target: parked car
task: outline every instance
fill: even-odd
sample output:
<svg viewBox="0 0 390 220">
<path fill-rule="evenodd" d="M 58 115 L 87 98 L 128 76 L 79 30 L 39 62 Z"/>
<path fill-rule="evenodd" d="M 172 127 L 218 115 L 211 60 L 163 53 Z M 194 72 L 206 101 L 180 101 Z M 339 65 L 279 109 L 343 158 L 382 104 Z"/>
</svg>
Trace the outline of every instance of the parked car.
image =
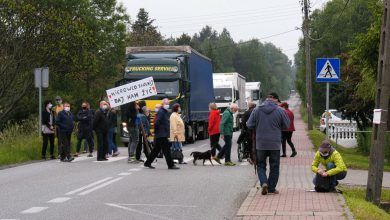
<svg viewBox="0 0 390 220">
<path fill-rule="evenodd" d="M 343 120 L 342 116 L 342 112 L 339 111 L 335 109 L 330 109 L 329 112 L 329 121 L 327 122 L 350 122 L 350 120 Z M 325 111 L 322 115 L 320 121 L 320 130 L 321 132 L 325 132 L 326 130 L 326 116 L 327 112 Z"/>
</svg>

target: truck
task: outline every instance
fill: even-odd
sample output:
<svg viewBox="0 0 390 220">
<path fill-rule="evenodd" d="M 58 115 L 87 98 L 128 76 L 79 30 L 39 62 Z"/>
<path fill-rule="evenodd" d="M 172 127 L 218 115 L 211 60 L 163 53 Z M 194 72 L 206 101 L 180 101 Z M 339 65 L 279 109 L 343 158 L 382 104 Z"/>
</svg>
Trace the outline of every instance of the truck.
<svg viewBox="0 0 390 220">
<path fill-rule="evenodd" d="M 245 98 L 245 88 L 246 78 L 240 74 L 236 72 L 231 72 L 227 73 L 213 73 L 214 97 L 217 107 L 222 114 L 233 102 L 237 104 L 239 109 L 237 113 L 233 114 L 234 121 L 233 122 L 233 130 L 237 131 L 240 127 L 242 117 L 247 108 L 247 104 Z"/>
<path fill-rule="evenodd" d="M 246 90 L 245 95 L 247 104 L 248 103 L 251 102 L 257 105 L 258 107 L 262 102 L 262 97 L 261 86 L 261 82 L 246 82 L 246 86 L 245 84 Z"/>
<path fill-rule="evenodd" d="M 179 103 L 182 109 L 181 116 L 185 124 L 185 132 L 186 142 L 191 143 L 198 139 L 204 139 L 208 138 L 208 131 L 209 103 L 214 101 L 214 96 L 212 74 L 212 63 L 210 59 L 195 50 L 189 46 L 147 46 L 143 47 L 126 47 L 127 63 L 125 69 L 124 78 L 116 82 L 116 86 L 127 84 L 148 77 L 152 76 L 157 90 L 157 95 L 152 96 L 144 99 L 147 107 L 150 111 L 151 131 L 153 135 L 154 128 L 155 104 L 161 104 L 163 98 L 169 98 L 171 107 L 174 103 Z M 121 122 L 120 127 L 121 141 L 126 145 L 129 141 L 129 136 L 126 128 L 127 118 L 126 114 L 128 105 L 122 105 L 120 108 L 120 118 Z"/>
</svg>

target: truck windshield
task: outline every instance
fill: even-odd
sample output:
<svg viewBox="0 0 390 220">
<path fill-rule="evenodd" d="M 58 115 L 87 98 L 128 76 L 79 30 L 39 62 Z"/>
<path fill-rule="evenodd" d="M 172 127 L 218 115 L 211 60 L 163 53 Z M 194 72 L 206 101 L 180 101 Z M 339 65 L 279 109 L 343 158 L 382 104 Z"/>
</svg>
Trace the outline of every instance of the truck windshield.
<svg viewBox="0 0 390 220">
<path fill-rule="evenodd" d="M 259 100 L 259 90 L 253 90 L 252 93 L 253 100 Z"/>
<path fill-rule="evenodd" d="M 215 101 L 218 102 L 231 102 L 232 100 L 232 89 L 230 88 L 215 88 L 214 91 Z"/>
<path fill-rule="evenodd" d="M 155 83 L 158 95 L 166 95 L 170 97 L 172 96 L 176 96 L 175 97 L 179 95 L 179 81 L 177 80 L 175 81 L 165 82 L 161 82 L 155 81 Z"/>
</svg>

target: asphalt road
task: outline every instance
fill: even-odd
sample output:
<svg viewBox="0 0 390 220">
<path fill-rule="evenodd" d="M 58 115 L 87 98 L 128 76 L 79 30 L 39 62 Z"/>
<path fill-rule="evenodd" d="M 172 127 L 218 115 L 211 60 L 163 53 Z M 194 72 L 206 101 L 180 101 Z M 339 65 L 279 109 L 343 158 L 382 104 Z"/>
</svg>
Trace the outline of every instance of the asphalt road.
<svg viewBox="0 0 390 220">
<path fill-rule="evenodd" d="M 84 154 L 71 163 L 62 163 L 57 160 L 46 161 L 0 170 L 0 219 L 141 219 L 145 220 L 154 219 L 232 219 L 250 190 L 255 184 L 257 180 L 253 167 L 248 162 L 237 163 L 236 139 L 239 133 L 235 131 L 233 141 L 232 160 L 238 164 L 234 167 L 226 167 L 214 163 L 212 167 L 208 162 L 204 167 L 198 160 L 198 166 L 194 166 L 190 155 L 191 151 L 204 151 L 209 149 L 209 140 L 203 140 L 183 147 L 185 158 L 189 163 L 185 165 L 180 165 L 181 170 L 168 170 L 164 159 L 159 159 L 154 165 L 156 169 L 143 168 L 143 164 L 127 164 L 126 148 L 121 148 L 121 155 L 106 162 L 96 162 L 96 157 L 88 158 Z M 223 145 L 222 139 L 219 144 Z"/>
</svg>

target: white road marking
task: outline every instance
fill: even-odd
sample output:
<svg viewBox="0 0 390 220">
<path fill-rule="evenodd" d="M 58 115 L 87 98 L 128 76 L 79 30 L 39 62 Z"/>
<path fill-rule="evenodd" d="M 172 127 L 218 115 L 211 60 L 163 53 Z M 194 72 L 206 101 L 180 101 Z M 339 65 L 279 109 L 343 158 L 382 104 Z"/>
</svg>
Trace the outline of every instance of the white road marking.
<svg viewBox="0 0 390 220">
<path fill-rule="evenodd" d="M 128 172 L 123 172 L 121 173 L 117 174 L 120 176 L 127 176 L 132 174 Z"/>
<path fill-rule="evenodd" d="M 169 220 L 173 220 L 173 219 L 165 217 L 158 215 L 151 214 L 146 212 L 141 211 L 127 207 L 121 206 L 116 204 L 110 203 L 104 203 L 109 206 L 118 208 L 126 210 L 132 212 L 144 215 L 153 217 L 157 219 Z"/>
<path fill-rule="evenodd" d="M 124 178 L 122 177 L 118 177 L 118 178 L 111 180 L 95 187 L 90 189 L 78 194 L 78 195 L 83 196 L 88 194 L 99 189 L 111 184 L 120 180 Z"/>
<path fill-rule="evenodd" d="M 21 220 L 19 219 L 0 219 L 1 220 Z"/>
<path fill-rule="evenodd" d="M 136 172 L 142 170 L 139 168 L 133 168 L 128 170 L 131 171 Z M 142 166 L 144 165 L 140 166 L 140 167 L 144 167 Z"/>
<path fill-rule="evenodd" d="M 32 207 L 32 208 L 22 211 L 21 214 L 31 214 L 38 213 L 49 208 L 50 207 Z"/>
<path fill-rule="evenodd" d="M 67 201 L 71 199 L 70 197 L 58 197 L 56 198 L 51 200 L 46 203 L 62 203 Z"/>
<path fill-rule="evenodd" d="M 108 177 L 106 178 L 105 178 L 101 180 L 99 180 L 90 184 L 77 189 L 67 193 L 64 195 L 71 195 L 81 191 L 88 188 L 92 187 L 108 180 L 112 179 L 112 177 Z"/>
<path fill-rule="evenodd" d="M 173 207 L 190 208 L 197 208 L 197 206 L 187 205 L 173 205 L 157 204 L 122 204 L 120 203 L 115 205 L 126 206 L 141 206 L 158 207 Z"/>
<path fill-rule="evenodd" d="M 107 159 L 109 160 L 105 161 L 94 161 L 92 162 L 101 163 L 108 163 L 116 161 L 122 160 L 128 157 L 124 156 L 119 156 L 117 157 L 111 157 Z"/>
</svg>

